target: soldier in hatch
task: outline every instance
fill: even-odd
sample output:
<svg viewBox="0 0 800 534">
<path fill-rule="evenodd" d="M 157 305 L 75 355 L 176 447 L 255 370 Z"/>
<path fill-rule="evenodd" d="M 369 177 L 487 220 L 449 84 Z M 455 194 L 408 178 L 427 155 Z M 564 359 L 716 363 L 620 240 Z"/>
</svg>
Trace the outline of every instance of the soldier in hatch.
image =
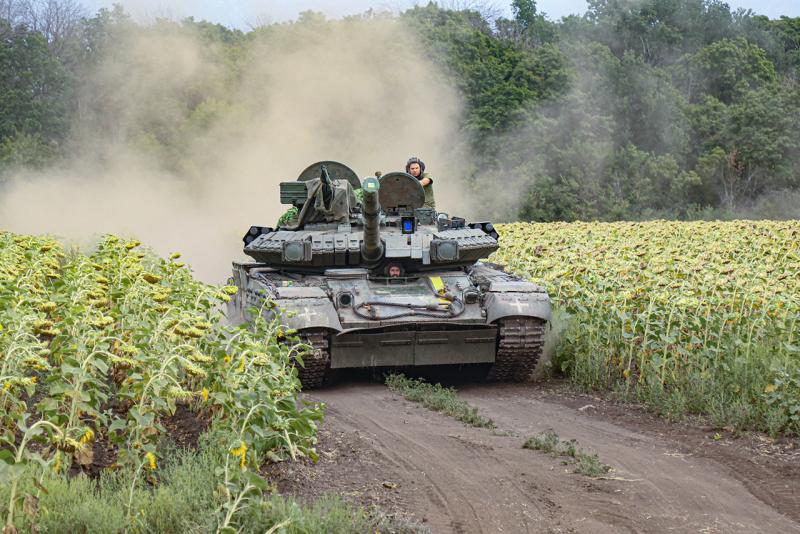
<svg viewBox="0 0 800 534">
<path fill-rule="evenodd" d="M 433 180 L 430 174 L 425 172 L 425 163 L 417 157 L 410 157 L 407 162 L 405 168 L 407 173 L 411 175 L 417 179 L 423 187 L 425 194 L 425 199 L 424 206 L 435 209 L 435 202 L 433 188 L 432 186 Z"/>
<path fill-rule="evenodd" d="M 392 263 L 387 267 L 386 272 L 390 278 L 398 278 L 402 276 L 402 267 L 396 263 Z"/>
</svg>

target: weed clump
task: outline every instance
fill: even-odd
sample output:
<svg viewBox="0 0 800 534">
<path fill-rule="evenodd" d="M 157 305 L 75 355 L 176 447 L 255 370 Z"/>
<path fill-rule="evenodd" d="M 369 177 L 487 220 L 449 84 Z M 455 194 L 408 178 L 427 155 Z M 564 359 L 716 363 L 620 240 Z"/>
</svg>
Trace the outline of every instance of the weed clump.
<svg viewBox="0 0 800 534">
<path fill-rule="evenodd" d="M 568 463 L 572 463 L 575 467 L 574 472 L 580 474 L 591 477 L 598 477 L 607 473 L 611 470 L 610 466 L 601 462 L 597 454 L 590 454 L 579 448 L 576 440 L 565 441 L 560 439 L 558 435 L 552 430 L 548 430 L 531 437 L 523 444 L 523 448 L 541 451 L 556 456 L 564 457 L 569 459 Z"/>
<path fill-rule="evenodd" d="M 477 408 L 458 398 L 454 388 L 447 388 L 439 384 L 431 384 L 419 379 L 410 379 L 401 374 L 390 374 L 386 379 L 386 385 L 393 391 L 401 395 L 408 400 L 420 403 L 432 410 L 444 413 L 470 426 L 493 429 L 495 426 L 492 420 L 479 415 Z"/>
</svg>

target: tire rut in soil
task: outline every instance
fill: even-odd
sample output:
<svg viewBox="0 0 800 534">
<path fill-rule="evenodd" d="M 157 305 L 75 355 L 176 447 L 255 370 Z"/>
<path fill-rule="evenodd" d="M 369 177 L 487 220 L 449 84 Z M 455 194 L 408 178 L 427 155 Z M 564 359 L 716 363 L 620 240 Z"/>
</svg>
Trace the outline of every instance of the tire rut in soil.
<svg viewBox="0 0 800 534">
<path fill-rule="evenodd" d="M 718 459 L 671 454 L 675 449 L 664 423 L 640 429 L 628 428 L 558 403 L 544 401 L 524 386 L 513 384 L 476 384 L 464 397 L 505 428 L 519 435 L 496 435 L 486 430 L 469 427 L 389 393 L 379 384 L 340 384 L 336 387 L 312 394 L 328 405 L 329 422 L 339 431 L 368 436 L 369 455 L 382 458 L 383 472 L 376 477 L 392 480 L 406 496 L 413 512 L 419 513 L 436 532 L 523 532 L 566 531 L 599 533 L 634 532 L 760 531 L 769 532 L 800 532 L 800 526 L 778 507 L 764 505 L 764 499 L 755 498 Z M 562 466 L 557 458 L 522 449 L 523 436 L 550 425 L 563 435 L 573 437 L 620 470 L 617 476 L 596 480 L 574 474 L 572 466 Z M 797 480 L 788 476 L 782 482 Z"/>
<path fill-rule="evenodd" d="M 409 412 L 378 385 L 344 387 L 340 384 L 337 388 L 314 392 L 313 397 L 328 404 L 328 420 L 336 423 L 337 430 L 369 436 L 373 449 L 372 453 L 385 459 L 392 468 L 391 480 L 398 480 L 401 486 L 414 488 L 413 500 L 417 502 L 417 512 L 422 512 L 429 520 L 435 532 L 480 533 L 496 532 L 498 528 L 512 532 L 540 532 L 546 524 L 565 525 L 558 506 L 551 501 L 549 488 L 555 483 L 555 477 L 550 473 L 546 484 L 534 483 L 518 476 L 520 469 L 529 470 L 527 455 L 515 441 L 510 448 L 506 445 L 496 451 L 493 444 L 510 438 L 498 437 L 460 424 L 416 405 L 409 405 Z"/>
</svg>

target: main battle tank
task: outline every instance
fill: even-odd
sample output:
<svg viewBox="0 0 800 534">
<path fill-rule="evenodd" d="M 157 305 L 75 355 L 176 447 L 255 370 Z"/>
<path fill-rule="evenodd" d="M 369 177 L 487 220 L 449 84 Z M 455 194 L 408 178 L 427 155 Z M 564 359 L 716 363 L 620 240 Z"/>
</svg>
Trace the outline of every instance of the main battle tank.
<svg viewBox="0 0 800 534">
<path fill-rule="evenodd" d="M 350 168 L 334 161 L 322 161 L 307 167 L 296 181 L 280 183 L 280 202 L 292 205 L 297 214 L 277 228 L 252 226 L 244 237 L 244 252 L 256 261 L 233 264 L 233 281 L 240 290 L 229 304 L 229 318 L 234 322 L 247 321 L 254 306 L 270 317 L 275 307 L 261 306 L 265 298 L 276 302 L 286 327 L 297 330 L 302 340 L 313 348 L 297 368 L 304 388 L 322 386 L 331 369 L 347 368 L 421 366 L 449 364 L 486 364 L 488 380 L 520 381 L 528 378 L 542 353 L 545 328 L 551 313 L 550 297 L 542 287 L 480 262 L 498 248 L 498 235 L 490 222 L 471 222 L 423 207 L 425 194 L 417 179 L 401 171 L 360 180 Z"/>
</svg>

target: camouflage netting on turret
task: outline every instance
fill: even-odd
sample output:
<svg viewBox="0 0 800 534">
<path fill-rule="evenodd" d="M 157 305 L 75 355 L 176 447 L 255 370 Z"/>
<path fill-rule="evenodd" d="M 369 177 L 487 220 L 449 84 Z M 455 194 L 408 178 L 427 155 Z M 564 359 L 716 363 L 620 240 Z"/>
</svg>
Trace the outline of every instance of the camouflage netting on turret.
<svg viewBox="0 0 800 534">
<path fill-rule="evenodd" d="M 296 207 L 292 206 L 279 218 L 276 224 L 276 227 L 283 227 L 297 224 L 298 209 Z M 358 189 L 354 191 L 356 203 L 360 206 L 363 204 L 363 195 L 364 193 L 362 189 Z"/>
</svg>

